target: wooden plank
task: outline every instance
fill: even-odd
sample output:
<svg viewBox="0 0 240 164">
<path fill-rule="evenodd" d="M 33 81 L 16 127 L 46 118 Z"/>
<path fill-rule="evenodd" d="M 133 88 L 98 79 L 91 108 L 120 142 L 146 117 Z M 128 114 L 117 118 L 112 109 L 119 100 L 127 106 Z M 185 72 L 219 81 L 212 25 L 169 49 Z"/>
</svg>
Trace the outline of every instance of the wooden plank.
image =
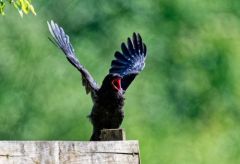
<svg viewBox="0 0 240 164">
<path fill-rule="evenodd" d="M 126 138 L 125 133 L 123 129 L 104 129 L 102 130 L 101 131 L 101 136 L 100 134 L 101 141 L 115 141 L 122 140 L 126 140 Z"/>
<path fill-rule="evenodd" d="M 7 164 L 67 164 L 72 163 L 76 164 L 79 163 L 86 164 L 105 163 L 118 164 L 122 163 L 127 164 L 136 164 L 140 162 L 139 155 L 139 148 L 138 141 L 106 141 L 94 142 L 66 141 L 0 141 L 0 163 Z"/>
</svg>

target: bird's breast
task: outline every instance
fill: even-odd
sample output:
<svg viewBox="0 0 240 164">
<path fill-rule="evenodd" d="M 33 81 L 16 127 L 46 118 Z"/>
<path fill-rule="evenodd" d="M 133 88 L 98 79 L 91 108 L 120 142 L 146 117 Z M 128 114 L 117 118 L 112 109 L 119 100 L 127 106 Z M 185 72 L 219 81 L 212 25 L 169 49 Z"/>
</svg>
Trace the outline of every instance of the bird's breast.
<svg viewBox="0 0 240 164">
<path fill-rule="evenodd" d="M 122 94 L 113 93 L 115 94 L 108 93 L 104 93 L 106 94 L 99 94 L 96 99 L 95 104 L 96 107 L 98 112 L 109 114 L 117 112 L 122 112 L 122 109 L 124 105 L 124 98 Z"/>
</svg>

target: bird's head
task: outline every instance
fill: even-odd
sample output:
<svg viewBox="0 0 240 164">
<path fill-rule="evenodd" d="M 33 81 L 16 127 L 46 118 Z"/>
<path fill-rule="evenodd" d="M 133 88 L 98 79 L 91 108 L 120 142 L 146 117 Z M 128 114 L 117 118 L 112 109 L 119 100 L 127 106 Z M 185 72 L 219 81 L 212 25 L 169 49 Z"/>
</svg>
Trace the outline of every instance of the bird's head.
<svg viewBox="0 0 240 164">
<path fill-rule="evenodd" d="M 106 89 L 110 89 L 116 92 L 120 92 L 122 91 L 121 84 L 122 77 L 118 74 L 108 74 L 103 81 L 102 86 L 103 87 Z"/>
</svg>

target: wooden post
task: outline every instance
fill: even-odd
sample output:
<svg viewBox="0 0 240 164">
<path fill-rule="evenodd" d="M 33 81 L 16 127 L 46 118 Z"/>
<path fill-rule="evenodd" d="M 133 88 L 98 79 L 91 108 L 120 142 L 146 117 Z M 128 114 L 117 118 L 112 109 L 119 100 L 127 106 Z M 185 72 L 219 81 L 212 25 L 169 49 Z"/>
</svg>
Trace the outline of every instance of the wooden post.
<svg viewBox="0 0 240 164">
<path fill-rule="evenodd" d="M 102 130 L 101 131 L 101 136 L 100 134 L 101 141 L 113 141 L 122 140 L 126 140 L 126 138 L 125 133 L 123 129 L 104 129 Z"/>
<path fill-rule="evenodd" d="M 78 141 L 0 141 L 0 164 L 70 164 L 74 163 L 75 164 L 139 164 L 140 162 L 138 141 L 106 141 L 92 142 L 86 141 L 82 142 Z"/>
</svg>

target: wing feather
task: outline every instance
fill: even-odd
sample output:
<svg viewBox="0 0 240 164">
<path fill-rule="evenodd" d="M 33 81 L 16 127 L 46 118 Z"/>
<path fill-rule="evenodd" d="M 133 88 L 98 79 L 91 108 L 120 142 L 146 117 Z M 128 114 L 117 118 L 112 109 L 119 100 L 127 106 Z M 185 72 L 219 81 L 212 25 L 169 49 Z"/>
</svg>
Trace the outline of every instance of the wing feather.
<svg viewBox="0 0 240 164">
<path fill-rule="evenodd" d="M 115 57 L 116 59 L 126 63 L 128 62 L 128 58 L 127 57 L 122 55 L 121 53 L 117 51 L 116 53 L 115 51 Z"/>
<path fill-rule="evenodd" d="M 76 56 L 73 48 L 72 45 L 69 40 L 69 36 L 64 32 L 63 28 L 58 26 L 57 24 L 52 21 L 50 22 L 51 23 L 47 22 L 49 30 L 53 38 L 52 42 L 60 48 L 64 53 L 67 59 L 73 66 L 79 70 L 82 76 L 82 84 L 85 86 L 86 92 L 87 93 L 91 92 L 93 95 L 99 88 L 99 87 L 89 72 L 83 67 L 79 61 Z"/>
<path fill-rule="evenodd" d="M 134 79 L 136 76 L 138 74 L 144 69 L 146 56 L 146 46 L 142 41 L 140 34 L 133 33 L 132 40 L 129 37 L 127 40 L 127 47 L 125 43 L 122 43 L 121 46 L 122 53 L 117 51 L 116 53 L 115 51 L 115 57 L 116 59 L 112 61 L 110 70 L 109 71 L 110 74 L 114 74 L 116 73 L 123 77 L 122 82 L 122 87 L 125 91 Z"/>
</svg>

